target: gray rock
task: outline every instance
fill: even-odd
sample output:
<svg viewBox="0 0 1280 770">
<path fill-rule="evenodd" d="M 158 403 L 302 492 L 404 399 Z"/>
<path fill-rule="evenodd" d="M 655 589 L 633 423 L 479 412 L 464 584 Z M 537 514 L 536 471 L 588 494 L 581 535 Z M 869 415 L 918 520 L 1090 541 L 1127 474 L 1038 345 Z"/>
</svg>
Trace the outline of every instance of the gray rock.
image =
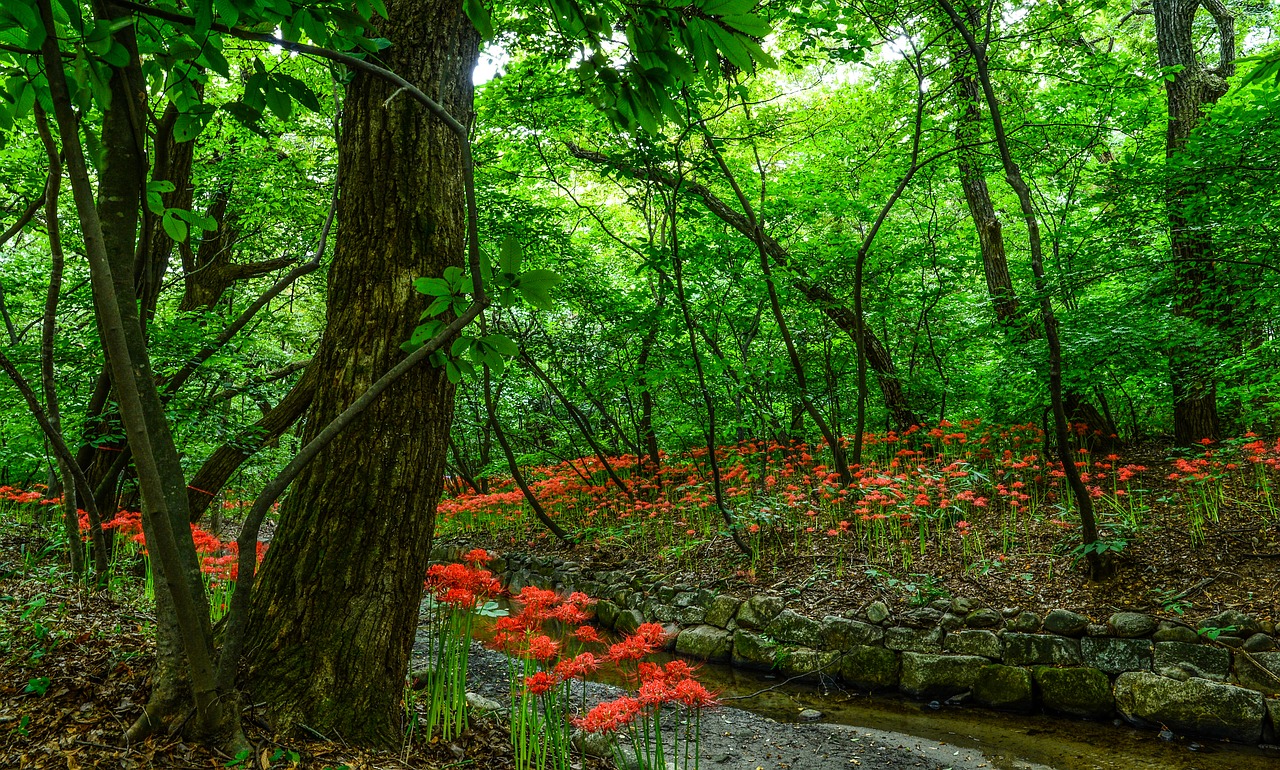
<svg viewBox="0 0 1280 770">
<path fill-rule="evenodd" d="M 676 614 L 675 620 L 684 625 L 694 625 L 703 623 L 706 616 L 706 610 L 700 607 L 694 606 L 690 606 L 680 609 Z"/>
<path fill-rule="evenodd" d="M 859 688 L 870 690 L 876 690 L 896 687 L 899 681 L 900 669 L 899 654 L 883 647 L 873 646 L 855 646 L 845 650 L 839 662 L 838 673 L 843 680 Z"/>
<path fill-rule="evenodd" d="M 1098 719 L 1109 718 L 1115 710 L 1110 680 L 1104 672 L 1095 668 L 1056 668 L 1045 666 L 1036 666 L 1033 674 L 1043 705 L 1048 709 L 1073 716 Z"/>
<path fill-rule="evenodd" d="M 790 609 L 784 609 L 773 618 L 766 626 L 764 630 L 766 634 L 781 643 L 801 645 L 808 647 L 817 647 L 821 642 L 822 627 L 817 621 L 801 615 Z"/>
<path fill-rule="evenodd" d="M 1261 737 L 1266 708 L 1262 695 L 1251 690 L 1194 678 L 1181 682 L 1143 672 L 1126 672 L 1116 679 L 1114 691 L 1117 708 L 1128 721 L 1140 726 L 1164 726 L 1172 730 L 1221 738 L 1244 743 L 1257 743 Z"/>
<path fill-rule="evenodd" d="M 1182 624 L 1172 623 L 1168 621 L 1161 621 L 1156 632 L 1152 636 L 1153 642 L 1167 642 L 1196 643 L 1201 641 L 1199 636 L 1194 629 Z"/>
<path fill-rule="evenodd" d="M 824 715 L 823 712 L 813 709 L 808 708 L 800 711 L 797 718 L 801 721 L 816 721 L 822 719 Z"/>
<path fill-rule="evenodd" d="M 941 644 L 944 632 L 941 628 L 921 629 L 902 627 L 892 627 L 886 630 L 884 641 L 886 647 L 894 650 L 924 653 L 941 651 Z"/>
<path fill-rule="evenodd" d="M 972 694 L 975 701 L 982 705 L 997 709 L 1019 711 L 1031 711 L 1035 704 L 1033 695 L 1031 674 L 1027 669 L 997 664 L 982 666 L 972 688 Z"/>
<path fill-rule="evenodd" d="M 760 634 L 739 629 L 733 632 L 733 638 L 731 658 L 734 666 L 749 668 L 773 668 L 779 645 Z"/>
<path fill-rule="evenodd" d="M 779 649 L 774 665 L 777 670 L 790 677 L 821 673 L 835 674 L 840 656 L 838 652 L 822 652 L 806 647 L 784 647 Z"/>
<path fill-rule="evenodd" d="M 1077 637 L 1083 634 L 1089 622 L 1088 618 L 1077 613 L 1062 609 L 1054 609 L 1047 614 L 1044 621 L 1044 630 L 1064 636 Z"/>
<path fill-rule="evenodd" d="M 837 650 L 843 650 L 856 645 L 874 645 L 882 642 L 884 635 L 884 630 L 878 626 L 854 620 L 828 615 L 821 622 L 821 636 L 822 644 L 826 649 Z"/>
<path fill-rule="evenodd" d="M 1265 698 L 1264 701 L 1268 713 L 1267 717 L 1264 721 L 1263 733 L 1261 740 L 1263 744 L 1276 744 L 1280 737 L 1280 699 Z"/>
<path fill-rule="evenodd" d="M 905 611 L 899 615 L 899 622 L 905 625 L 921 628 L 929 628 L 937 625 L 944 614 L 940 611 L 931 607 L 923 607 Z"/>
<path fill-rule="evenodd" d="M 607 600 L 601 600 L 596 603 L 595 608 L 596 618 L 599 624 L 607 628 L 615 628 L 620 610 L 620 609 L 614 602 Z"/>
<path fill-rule="evenodd" d="M 1153 655 L 1152 643 L 1146 639 L 1132 639 L 1101 637 L 1087 637 L 1081 640 L 1081 653 L 1086 664 L 1109 674 L 1116 674 L 1128 671 L 1151 671 Z"/>
<path fill-rule="evenodd" d="M 664 604 L 649 602 L 645 608 L 645 612 L 656 621 L 665 623 L 675 621 L 677 617 L 678 608 Z"/>
<path fill-rule="evenodd" d="M 947 631 L 954 631 L 964 626 L 965 619 L 961 616 L 948 612 L 943 614 L 938 623 L 938 625 Z"/>
<path fill-rule="evenodd" d="M 777 596 L 758 595 L 748 599 L 739 607 L 736 617 L 738 624 L 745 628 L 758 630 L 764 628 L 777 615 L 781 612 L 784 606 L 783 600 Z"/>
<path fill-rule="evenodd" d="M 676 594 L 674 601 L 675 606 L 683 608 L 687 607 L 694 606 L 696 602 L 696 594 L 692 591 L 683 591 Z"/>
<path fill-rule="evenodd" d="M 621 610 L 614 629 L 623 634 L 631 634 L 642 624 L 646 621 L 642 613 L 635 609 Z"/>
<path fill-rule="evenodd" d="M 1243 653 L 1237 652 L 1232 654 L 1233 658 L 1232 680 L 1242 686 L 1271 696 L 1280 695 L 1280 652 Z"/>
<path fill-rule="evenodd" d="M 1163 677 L 1185 682 L 1191 678 L 1192 674 L 1183 667 L 1163 665 L 1165 666 L 1156 665 L 1155 668 L 1155 673 Z"/>
<path fill-rule="evenodd" d="M 705 619 L 707 624 L 725 628 L 737 611 L 741 602 L 735 597 L 721 594 L 716 596 L 710 601 Z"/>
<path fill-rule="evenodd" d="M 1202 629 L 1217 629 L 1230 630 L 1243 637 L 1249 636 L 1262 631 L 1262 627 L 1257 620 L 1238 610 L 1229 609 L 1204 619 L 1197 626 Z"/>
<path fill-rule="evenodd" d="M 1136 638 L 1150 636 L 1157 628 L 1156 619 L 1146 614 L 1130 612 L 1119 612 L 1112 615 L 1108 620 L 1108 626 L 1114 636 L 1125 638 Z"/>
<path fill-rule="evenodd" d="M 1095 637 L 1110 636 L 1110 630 L 1108 625 L 1104 623 L 1088 623 L 1085 628 L 1085 635 L 1091 637 Z"/>
<path fill-rule="evenodd" d="M 931 609 L 940 613 L 948 611 L 951 605 L 951 599 L 940 598 L 929 602 L 927 606 Z"/>
<path fill-rule="evenodd" d="M 1265 699 L 1268 714 L 1268 718 L 1264 728 L 1263 741 L 1267 743 L 1274 744 L 1280 741 L 1280 699 L 1271 699 Z"/>
<path fill-rule="evenodd" d="M 728 631 L 707 625 L 700 625 L 684 629 L 678 635 L 675 648 L 677 653 L 702 660 L 715 661 L 730 661 L 733 639 Z"/>
<path fill-rule="evenodd" d="M 1021 611 L 1006 624 L 1009 630 L 1022 633 L 1033 633 L 1039 630 L 1041 626 L 1041 619 L 1036 613 L 1028 611 Z"/>
<path fill-rule="evenodd" d="M 958 597 L 951 600 L 950 605 L 950 611 L 958 615 L 965 616 L 977 609 L 977 602 L 971 598 L 963 597 Z"/>
<path fill-rule="evenodd" d="M 1003 647 L 1001 640 L 995 633 L 985 630 L 967 630 L 950 633 L 944 638 L 944 651 L 951 653 L 969 655 L 978 655 L 997 660 L 1001 658 Z"/>
<path fill-rule="evenodd" d="M 1212 641 L 1220 645 L 1232 648 L 1242 648 L 1245 640 L 1243 637 L 1223 634 Z"/>
<path fill-rule="evenodd" d="M 1249 652 L 1267 652 L 1276 650 L 1276 642 L 1271 636 L 1260 632 L 1247 638 L 1242 646 L 1242 649 Z"/>
<path fill-rule="evenodd" d="M 1174 669 L 1184 672 L 1185 676 L 1174 676 L 1174 678 L 1185 679 L 1192 676 L 1215 681 L 1225 681 L 1231 666 L 1231 655 L 1227 650 L 1213 646 L 1181 642 L 1159 642 L 1154 647 L 1154 664 L 1156 669 L 1164 675 L 1168 675 L 1167 671 Z"/>
<path fill-rule="evenodd" d="M 1012 633 L 1005 633 L 1004 638 L 1004 662 L 1010 665 L 1079 665 L 1082 660 L 1079 640 L 1051 635 Z"/>
<path fill-rule="evenodd" d="M 1003 624 L 1004 618 L 998 611 L 990 608 L 983 608 L 970 613 L 965 620 L 966 626 L 970 628 L 994 628 Z"/>
<path fill-rule="evenodd" d="M 975 656 L 950 656 L 904 652 L 902 656 L 902 667 L 899 689 L 908 694 L 918 697 L 945 698 L 970 690 L 982 669 L 988 664 L 987 659 Z"/>
<path fill-rule="evenodd" d="M 877 600 L 873 602 L 866 608 L 865 613 L 866 618 L 873 624 L 883 624 L 890 616 L 890 611 L 885 603 Z"/>
<path fill-rule="evenodd" d="M 505 711 L 506 707 L 498 702 L 477 693 L 468 691 L 465 695 L 466 702 L 472 711 L 480 713 L 497 713 Z"/>
</svg>

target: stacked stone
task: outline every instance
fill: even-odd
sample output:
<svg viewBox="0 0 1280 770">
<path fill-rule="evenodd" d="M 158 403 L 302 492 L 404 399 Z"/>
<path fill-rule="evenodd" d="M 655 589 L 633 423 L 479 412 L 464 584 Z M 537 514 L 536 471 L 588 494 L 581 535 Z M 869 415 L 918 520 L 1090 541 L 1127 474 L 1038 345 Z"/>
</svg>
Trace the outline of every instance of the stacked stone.
<svg viewBox="0 0 1280 770">
<path fill-rule="evenodd" d="M 1055 609 L 1043 617 L 1019 608 L 990 609 L 966 598 L 942 599 L 895 613 L 878 600 L 857 611 L 814 619 L 787 607 L 783 597 L 764 594 L 741 599 L 701 586 L 670 584 L 641 568 L 585 572 L 569 561 L 510 555 L 490 566 L 515 590 L 524 585 L 583 591 L 600 599 L 595 608 L 599 624 L 626 633 L 647 620 L 666 624 L 678 654 L 742 667 L 774 670 L 786 676 L 829 676 L 866 690 L 895 690 L 919 698 L 975 703 L 991 708 L 1018 711 L 1044 710 L 1075 717 L 1102 719 L 1119 715 L 1132 724 L 1249 743 L 1280 741 L 1280 659 L 1274 623 L 1230 610 L 1202 620 L 1197 627 L 1132 612 L 1117 612 L 1101 623 L 1067 609 Z"/>
</svg>

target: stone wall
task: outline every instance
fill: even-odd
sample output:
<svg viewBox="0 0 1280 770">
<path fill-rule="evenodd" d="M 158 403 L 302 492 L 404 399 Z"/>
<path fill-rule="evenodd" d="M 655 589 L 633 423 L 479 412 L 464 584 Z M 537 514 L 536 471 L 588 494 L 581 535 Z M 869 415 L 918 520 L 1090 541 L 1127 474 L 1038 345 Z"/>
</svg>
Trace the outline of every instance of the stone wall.
<svg viewBox="0 0 1280 770">
<path fill-rule="evenodd" d="M 1096 620 L 1062 608 L 1043 616 L 1016 608 L 991 609 L 964 598 L 934 600 L 926 606 L 894 609 L 879 601 L 839 616 L 808 617 L 788 607 L 785 598 L 772 595 L 734 596 L 692 584 L 666 582 L 665 577 L 642 567 L 589 571 L 564 560 L 509 553 L 489 565 L 514 593 L 525 585 L 584 592 L 596 598 L 597 623 L 624 633 L 649 620 L 666 624 L 679 654 L 740 667 L 775 670 L 786 676 L 830 676 L 862 690 L 897 691 L 913 697 L 1016 711 L 1043 710 L 1072 717 L 1106 719 L 1118 715 L 1134 725 L 1248 743 L 1276 743 L 1280 718 L 1280 660 L 1274 623 L 1230 610 L 1204 620 L 1197 627 L 1133 612 L 1121 612 Z M 457 559 L 459 549 L 438 549 L 437 560 Z"/>
</svg>

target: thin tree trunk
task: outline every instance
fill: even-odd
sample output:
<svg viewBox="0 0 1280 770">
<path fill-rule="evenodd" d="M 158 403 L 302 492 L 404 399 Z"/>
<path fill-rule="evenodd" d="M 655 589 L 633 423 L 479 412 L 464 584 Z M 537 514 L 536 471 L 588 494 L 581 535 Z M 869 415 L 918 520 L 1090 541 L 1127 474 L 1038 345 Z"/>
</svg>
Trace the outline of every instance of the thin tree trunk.
<svg viewBox="0 0 1280 770">
<path fill-rule="evenodd" d="M 1080 477 L 1070 445 L 1062 390 L 1062 353 L 1058 333 L 1058 322 L 1054 313 L 1044 268 L 1039 226 L 1029 188 L 1011 154 L 998 103 L 989 75 L 986 46 L 978 43 L 970 29 L 949 0 L 937 0 L 964 39 L 975 62 L 979 79 L 991 117 L 995 138 L 1008 183 L 1017 195 L 1028 232 L 1029 247 L 1037 294 L 1040 298 L 1040 314 L 1049 351 L 1049 384 L 1058 456 L 1081 518 L 1084 555 L 1089 566 L 1091 580 L 1100 580 L 1110 576 L 1113 570 L 1112 561 L 1097 550 L 1098 532 L 1091 498 Z"/>
</svg>

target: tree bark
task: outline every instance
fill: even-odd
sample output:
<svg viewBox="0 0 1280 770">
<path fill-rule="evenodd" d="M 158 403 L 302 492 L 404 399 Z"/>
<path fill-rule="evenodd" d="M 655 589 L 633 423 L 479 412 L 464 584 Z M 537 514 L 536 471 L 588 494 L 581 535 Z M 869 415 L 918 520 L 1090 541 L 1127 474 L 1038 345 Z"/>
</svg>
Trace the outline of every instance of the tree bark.
<svg viewBox="0 0 1280 770">
<path fill-rule="evenodd" d="M 399 713 L 442 481 L 454 391 L 441 368 L 432 368 L 402 378 L 299 475 L 281 510 L 279 525 L 253 597 L 247 643 L 246 685 L 277 730 L 304 724 L 321 733 L 360 745 L 387 746 L 399 743 Z M 348 87 L 339 152 L 341 187 L 336 248 L 330 273 L 327 327 L 312 365 L 320 374 L 304 437 L 308 440 L 404 356 L 398 348 L 416 325 L 426 302 L 412 290 L 412 280 L 461 264 L 465 241 L 464 190 L 460 143 L 445 124 L 374 75 L 360 71 Z M 397 43 L 380 54 L 385 66 L 418 86 L 466 126 L 473 115 L 471 74 L 477 58 L 478 38 L 457 0 L 401 0 L 388 3 L 389 16 L 378 32 Z"/>
<path fill-rule="evenodd" d="M 1201 341 L 1203 332 L 1194 331 L 1197 324 L 1207 331 L 1213 324 L 1214 313 L 1208 296 L 1214 280 L 1214 244 L 1207 228 L 1189 218 L 1186 207 L 1197 191 L 1195 186 L 1179 179 L 1169 179 L 1165 193 L 1176 297 L 1173 313 L 1191 323 L 1193 329 L 1171 343 L 1170 357 L 1175 439 L 1179 444 L 1191 444 L 1203 438 L 1215 439 L 1220 436 L 1212 358 Z M 1182 67 L 1165 84 L 1168 119 L 1166 138 L 1166 158 L 1173 158 L 1181 152 L 1208 105 L 1217 101 L 1227 90 L 1226 79 L 1235 72 L 1234 18 L 1221 0 L 1153 0 L 1152 11 L 1155 24 L 1159 65 L 1163 68 Z M 1199 8 L 1204 7 L 1215 20 L 1219 35 L 1219 61 L 1215 67 L 1206 67 L 1199 59 L 1192 32 L 1194 19 Z"/>
</svg>

